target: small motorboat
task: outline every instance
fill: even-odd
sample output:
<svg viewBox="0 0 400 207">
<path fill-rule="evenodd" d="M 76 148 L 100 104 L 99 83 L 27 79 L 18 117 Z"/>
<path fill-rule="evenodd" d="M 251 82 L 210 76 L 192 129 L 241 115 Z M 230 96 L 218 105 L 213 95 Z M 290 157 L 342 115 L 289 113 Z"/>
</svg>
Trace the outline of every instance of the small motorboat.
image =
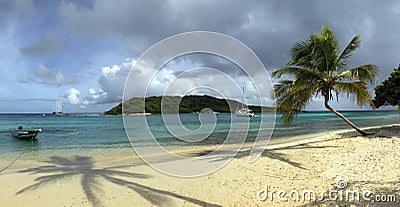
<svg viewBox="0 0 400 207">
<path fill-rule="evenodd" d="M 31 140 L 29 141 L 35 140 L 38 133 L 42 132 L 42 130 L 40 129 L 22 129 L 22 126 L 19 126 L 17 130 L 12 130 L 12 136 L 19 139 L 26 140 Z"/>
</svg>

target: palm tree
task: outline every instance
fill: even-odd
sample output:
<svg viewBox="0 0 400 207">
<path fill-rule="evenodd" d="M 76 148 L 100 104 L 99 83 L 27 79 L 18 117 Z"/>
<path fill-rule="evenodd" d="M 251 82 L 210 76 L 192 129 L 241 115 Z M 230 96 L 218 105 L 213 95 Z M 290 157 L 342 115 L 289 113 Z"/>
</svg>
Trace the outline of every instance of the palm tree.
<svg viewBox="0 0 400 207">
<path fill-rule="evenodd" d="M 368 87 L 367 82 L 372 82 L 378 78 L 379 69 L 376 65 L 370 64 L 360 66 L 353 68 L 349 68 L 348 61 L 353 53 L 360 45 L 360 39 L 359 35 L 354 36 L 350 42 L 339 55 L 338 42 L 331 29 L 327 26 L 323 24 L 321 35 L 311 34 L 306 40 L 295 42 L 290 51 L 291 56 L 291 60 L 287 62 L 285 66 L 272 73 L 273 77 L 279 78 L 283 75 L 293 76 L 293 80 L 281 80 L 278 84 L 274 85 L 274 89 L 276 101 L 277 112 L 284 112 L 283 119 L 285 124 L 289 124 L 293 119 L 293 115 L 301 112 L 313 97 L 317 97 L 321 95 L 324 99 L 325 107 L 331 112 L 335 114 L 364 136 L 368 133 L 360 129 L 345 117 L 330 106 L 329 101 L 336 97 L 337 101 L 340 93 L 344 93 L 355 100 L 359 106 L 369 105 L 374 109 L 374 105 Z"/>
</svg>

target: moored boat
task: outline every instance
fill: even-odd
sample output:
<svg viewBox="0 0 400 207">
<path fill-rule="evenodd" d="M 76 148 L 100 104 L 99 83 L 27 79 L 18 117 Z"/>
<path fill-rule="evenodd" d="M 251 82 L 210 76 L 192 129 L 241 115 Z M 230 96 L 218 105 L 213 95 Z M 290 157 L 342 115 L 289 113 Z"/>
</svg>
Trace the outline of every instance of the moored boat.
<svg viewBox="0 0 400 207">
<path fill-rule="evenodd" d="M 239 109 L 235 111 L 235 115 L 241 117 L 253 117 L 255 116 L 254 111 L 253 113 L 250 109 L 246 108 L 241 108 L 243 109 Z"/>
<path fill-rule="evenodd" d="M 22 126 L 19 126 L 17 130 L 12 130 L 12 136 L 19 139 L 26 140 L 35 140 L 38 134 L 39 133 L 43 130 L 39 129 L 22 129 Z"/>
<path fill-rule="evenodd" d="M 62 104 L 60 98 L 57 98 L 56 101 L 55 109 L 53 113 L 53 114 L 58 116 L 62 116 L 64 115 L 63 113 Z"/>
<path fill-rule="evenodd" d="M 245 103 L 244 105 L 245 100 L 241 100 L 243 101 L 241 103 L 240 101 L 235 112 L 236 116 L 243 117 L 253 117 L 255 116 L 254 112 L 251 111 Z M 244 89 L 244 85 L 243 87 L 243 97 L 245 92 Z"/>
</svg>

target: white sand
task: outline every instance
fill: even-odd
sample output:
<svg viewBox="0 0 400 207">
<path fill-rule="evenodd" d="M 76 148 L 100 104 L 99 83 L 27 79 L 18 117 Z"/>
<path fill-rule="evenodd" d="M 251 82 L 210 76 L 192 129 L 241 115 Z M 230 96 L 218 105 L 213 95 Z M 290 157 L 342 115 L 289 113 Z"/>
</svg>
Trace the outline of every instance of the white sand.
<svg viewBox="0 0 400 207">
<path fill-rule="evenodd" d="M 391 138 L 343 137 L 332 132 L 310 136 L 306 139 L 273 145 L 269 145 L 268 150 L 255 163 L 249 164 L 246 148 L 226 166 L 212 174 L 196 178 L 182 178 L 169 176 L 158 172 L 146 165 L 136 157 L 132 156 L 95 159 L 80 157 L 62 156 L 63 159 L 54 160 L 50 163 L 43 163 L 37 168 L 30 168 L 30 172 L 17 172 L 16 168 L 0 174 L 0 206 L 158 206 L 210 206 L 214 205 L 229 206 L 294 206 L 322 204 L 331 205 L 386 205 L 398 206 L 400 187 L 400 140 L 396 132 L 399 126 L 395 126 L 395 133 L 390 135 Z M 377 194 L 394 194 L 397 198 L 397 203 L 368 203 L 364 201 L 354 202 L 327 202 L 293 201 L 283 202 L 279 201 L 275 193 L 273 200 L 259 201 L 256 193 L 268 186 L 269 190 L 301 191 L 309 189 L 318 192 L 337 188 L 336 184 L 337 180 L 345 180 L 348 184 L 346 189 L 369 190 Z M 203 151 L 214 147 L 199 146 L 188 151 Z M 54 165 L 46 168 L 42 165 Z"/>
</svg>

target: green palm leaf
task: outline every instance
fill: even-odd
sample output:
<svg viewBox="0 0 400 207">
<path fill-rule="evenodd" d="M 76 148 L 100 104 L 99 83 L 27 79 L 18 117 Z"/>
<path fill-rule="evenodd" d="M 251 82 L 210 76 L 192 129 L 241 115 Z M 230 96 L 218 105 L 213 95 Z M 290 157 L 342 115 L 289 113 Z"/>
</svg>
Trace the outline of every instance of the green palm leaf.
<svg viewBox="0 0 400 207">
<path fill-rule="evenodd" d="M 350 72 L 351 78 L 354 79 L 366 82 L 367 81 L 371 82 L 371 83 L 375 80 L 379 78 L 379 69 L 377 66 L 372 64 L 367 64 L 369 65 L 365 65 L 354 68 L 349 70 Z"/>
<path fill-rule="evenodd" d="M 343 92 L 347 94 L 348 97 L 352 98 L 353 102 L 354 101 L 356 100 L 358 105 L 362 106 L 367 105 L 371 105 L 369 106 L 374 107 L 372 100 L 372 98 L 370 94 L 366 83 L 364 82 L 340 82 L 335 85 L 335 91 Z"/>
<path fill-rule="evenodd" d="M 358 35 L 356 35 L 349 43 L 343 51 L 340 56 L 337 60 L 337 64 L 339 69 L 346 69 L 347 63 L 348 65 L 348 60 L 352 55 L 352 54 L 356 49 L 360 47 L 360 36 Z"/>
<path fill-rule="evenodd" d="M 348 68 L 348 60 L 356 49 L 360 46 L 360 37 L 356 35 L 339 56 L 338 42 L 332 30 L 327 26 L 323 25 L 321 35 L 312 34 L 304 40 L 296 42 L 290 50 L 291 60 L 288 61 L 285 66 L 273 72 L 272 75 L 275 78 L 280 78 L 285 75 L 293 77 L 293 80 L 282 80 L 274 86 L 274 90 L 276 101 L 277 112 L 283 113 L 282 118 L 285 124 L 289 124 L 293 119 L 294 115 L 300 113 L 314 96 L 323 95 L 325 102 L 325 107 L 337 115 L 358 131 L 364 135 L 366 133 L 358 128 L 341 114 L 329 106 L 329 101 L 333 99 L 333 93 L 336 93 L 336 98 L 341 93 L 345 93 L 356 102 L 359 106 L 369 105 L 373 107 L 372 99 L 368 87 L 367 82 L 372 82 L 378 78 L 379 73 L 379 69 L 376 65 L 370 64 L 360 66 L 353 68 Z"/>
</svg>

